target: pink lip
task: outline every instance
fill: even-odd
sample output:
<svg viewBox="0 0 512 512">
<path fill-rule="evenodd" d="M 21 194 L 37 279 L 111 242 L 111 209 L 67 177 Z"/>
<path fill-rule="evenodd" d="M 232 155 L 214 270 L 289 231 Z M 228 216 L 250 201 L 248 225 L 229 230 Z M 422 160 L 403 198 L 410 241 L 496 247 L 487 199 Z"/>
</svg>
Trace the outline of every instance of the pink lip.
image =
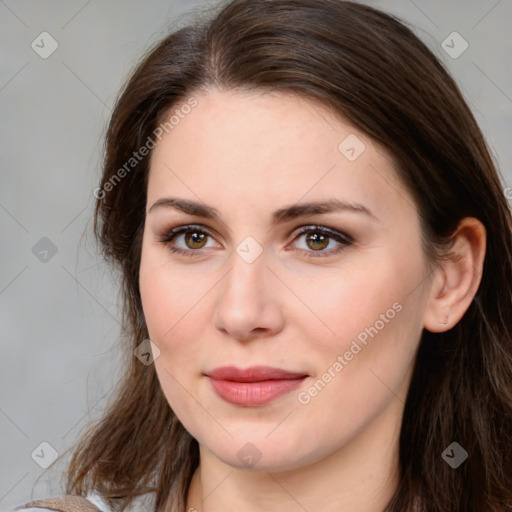
<svg viewBox="0 0 512 512">
<path fill-rule="evenodd" d="M 231 366 L 217 368 L 206 374 L 209 378 L 213 388 L 220 397 L 229 403 L 246 406 L 256 406 L 266 404 L 280 396 L 291 391 L 300 385 L 307 376 L 303 373 L 291 372 L 281 369 L 263 366 L 258 366 L 242 369 Z"/>
</svg>

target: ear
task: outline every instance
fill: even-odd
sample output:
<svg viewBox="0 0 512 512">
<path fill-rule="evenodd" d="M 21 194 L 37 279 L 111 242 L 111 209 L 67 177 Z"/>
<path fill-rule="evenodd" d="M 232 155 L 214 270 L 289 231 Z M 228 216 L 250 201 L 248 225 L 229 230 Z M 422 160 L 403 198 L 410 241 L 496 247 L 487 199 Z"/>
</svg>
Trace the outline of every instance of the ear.
<svg viewBox="0 0 512 512">
<path fill-rule="evenodd" d="M 424 327 L 431 332 L 444 332 L 456 325 L 468 309 L 478 289 L 481 279 L 486 248 L 486 231 L 484 226 L 478 219 L 471 217 L 466 217 L 459 222 L 453 237 L 453 244 L 448 258 L 439 262 L 434 274 L 424 316 Z"/>
</svg>

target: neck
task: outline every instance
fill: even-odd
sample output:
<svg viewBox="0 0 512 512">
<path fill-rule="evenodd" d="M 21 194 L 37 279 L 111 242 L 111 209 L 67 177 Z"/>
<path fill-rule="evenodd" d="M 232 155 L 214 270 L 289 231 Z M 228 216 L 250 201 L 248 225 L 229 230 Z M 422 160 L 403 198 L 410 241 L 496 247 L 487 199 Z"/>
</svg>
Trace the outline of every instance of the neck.
<svg viewBox="0 0 512 512">
<path fill-rule="evenodd" d="M 202 512 L 231 512 L 242 510 L 249 512 L 273 511 L 278 512 L 323 510 L 321 512 L 338 512 L 344 510 L 363 512 L 382 512 L 398 486 L 398 445 L 402 413 L 397 415 L 397 408 L 403 410 L 403 404 L 395 398 L 384 411 L 358 435 L 331 454 L 310 464 L 286 471 L 275 472 L 257 471 L 245 468 L 236 468 L 224 463 L 205 447 L 200 444 L 200 463 L 194 474 L 188 493 L 186 510 Z"/>
</svg>

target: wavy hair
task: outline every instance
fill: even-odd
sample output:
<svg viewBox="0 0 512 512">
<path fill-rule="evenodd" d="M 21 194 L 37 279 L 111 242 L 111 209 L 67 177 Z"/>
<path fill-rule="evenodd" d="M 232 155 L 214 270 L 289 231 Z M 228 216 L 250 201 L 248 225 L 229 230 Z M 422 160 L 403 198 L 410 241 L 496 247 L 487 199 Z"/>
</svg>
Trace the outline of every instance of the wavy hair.
<svg viewBox="0 0 512 512">
<path fill-rule="evenodd" d="M 372 7 L 343 0 L 233 0 L 155 44 L 137 66 L 118 97 L 106 134 L 103 170 L 94 216 L 94 232 L 105 259 L 120 271 L 123 312 L 123 331 L 126 336 L 126 370 L 102 418 L 89 428 L 76 447 L 67 472 L 67 493 L 83 494 L 96 489 L 118 510 L 124 510 L 137 496 L 153 492 L 157 512 L 184 512 L 189 483 L 200 458 L 197 441 L 185 430 L 164 397 L 153 365 L 144 366 L 133 355 L 133 350 L 148 336 L 138 283 L 150 153 L 123 174 L 121 170 L 137 150 L 146 144 L 172 109 L 209 88 L 283 91 L 319 102 L 384 146 L 394 159 L 397 174 L 410 193 L 420 213 L 425 253 L 435 262 L 442 256 L 459 221 L 467 215 L 481 220 L 487 231 L 487 247 L 480 287 L 462 319 L 450 331 L 439 333 L 423 332 L 404 411 L 399 443 L 400 482 L 385 511 L 406 512 L 419 503 L 430 512 L 499 512 L 512 509 L 512 219 L 499 173 L 476 121 L 453 78 L 439 60 L 402 20 Z M 443 461 L 440 453 L 456 439 L 470 456 L 456 471 Z"/>
</svg>

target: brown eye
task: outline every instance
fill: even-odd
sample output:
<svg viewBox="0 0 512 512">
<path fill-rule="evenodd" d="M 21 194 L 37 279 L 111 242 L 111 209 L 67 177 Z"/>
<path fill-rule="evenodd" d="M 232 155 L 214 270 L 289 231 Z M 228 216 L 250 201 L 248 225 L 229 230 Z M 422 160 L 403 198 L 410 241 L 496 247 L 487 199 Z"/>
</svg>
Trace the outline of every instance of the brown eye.
<svg viewBox="0 0 512 512">
<path fill-rule="evenodd" d="M 184 240 L 187 246 L 192 249 L 199 249 L 203 248 L 205 242 L 208 235 L 205 234 L 196 230 L 190 230 L 186 232 L 185 231 Z"/>
<path fill-rule="evenodd" d="M 309 257 L 317 257 L 330 256 L 336 254 L 345 248 L 353 244 L 354 240 L 351 236 L 322 226 L 310 226 L 300 231 L 296 236 L 296 239 L 303 239 L 305 243 L 305 247 L 298 248 Z M 199 227 L 188 225 L 174 228 L 164 235 L 160 237 L 160 242 L 164 243 L 171 252 L 187 256 L 200 256 L 202 253 L 202 249 L 207 248 L 207 244 L 208 238 L 213 239 L 213 236 L 207 231 Z M 333 243 L 334 247 L 327 249 Z"/>
<path fill-rule="evenodd" d="M 298 248 L 309 257 L 317 257 L 330 256 L 336 254 L 345 248 L 353 244 L 354 240 L 351 236 L 322 226 L 311 226 L 301 230 L 295 238 L 304 240 L 303 247 Z M 334 243 L 334 247 L 326 250 L 332 242 Z"/>
<path fill-rule="evenodd" d="M 164 235 L 160 237 L 159 241 L 166 245 L 171 252 L 177 253 L 189 256 L 194 256 L 200 254 L 202 249 L 207 246 L 208 238 L 213 238 L 208 232 L 198 227 L 188 225 L 175 228 Z"/>
<path fill-rule="evenodd" d="M 310 233 L 306 235 L 306 243 L 310 248 L 314 250 L 318 250 L 325 249 L 329 244 L 329 237 L 324 236 L 323 234 L 314 233 Z"/>
</svg>

